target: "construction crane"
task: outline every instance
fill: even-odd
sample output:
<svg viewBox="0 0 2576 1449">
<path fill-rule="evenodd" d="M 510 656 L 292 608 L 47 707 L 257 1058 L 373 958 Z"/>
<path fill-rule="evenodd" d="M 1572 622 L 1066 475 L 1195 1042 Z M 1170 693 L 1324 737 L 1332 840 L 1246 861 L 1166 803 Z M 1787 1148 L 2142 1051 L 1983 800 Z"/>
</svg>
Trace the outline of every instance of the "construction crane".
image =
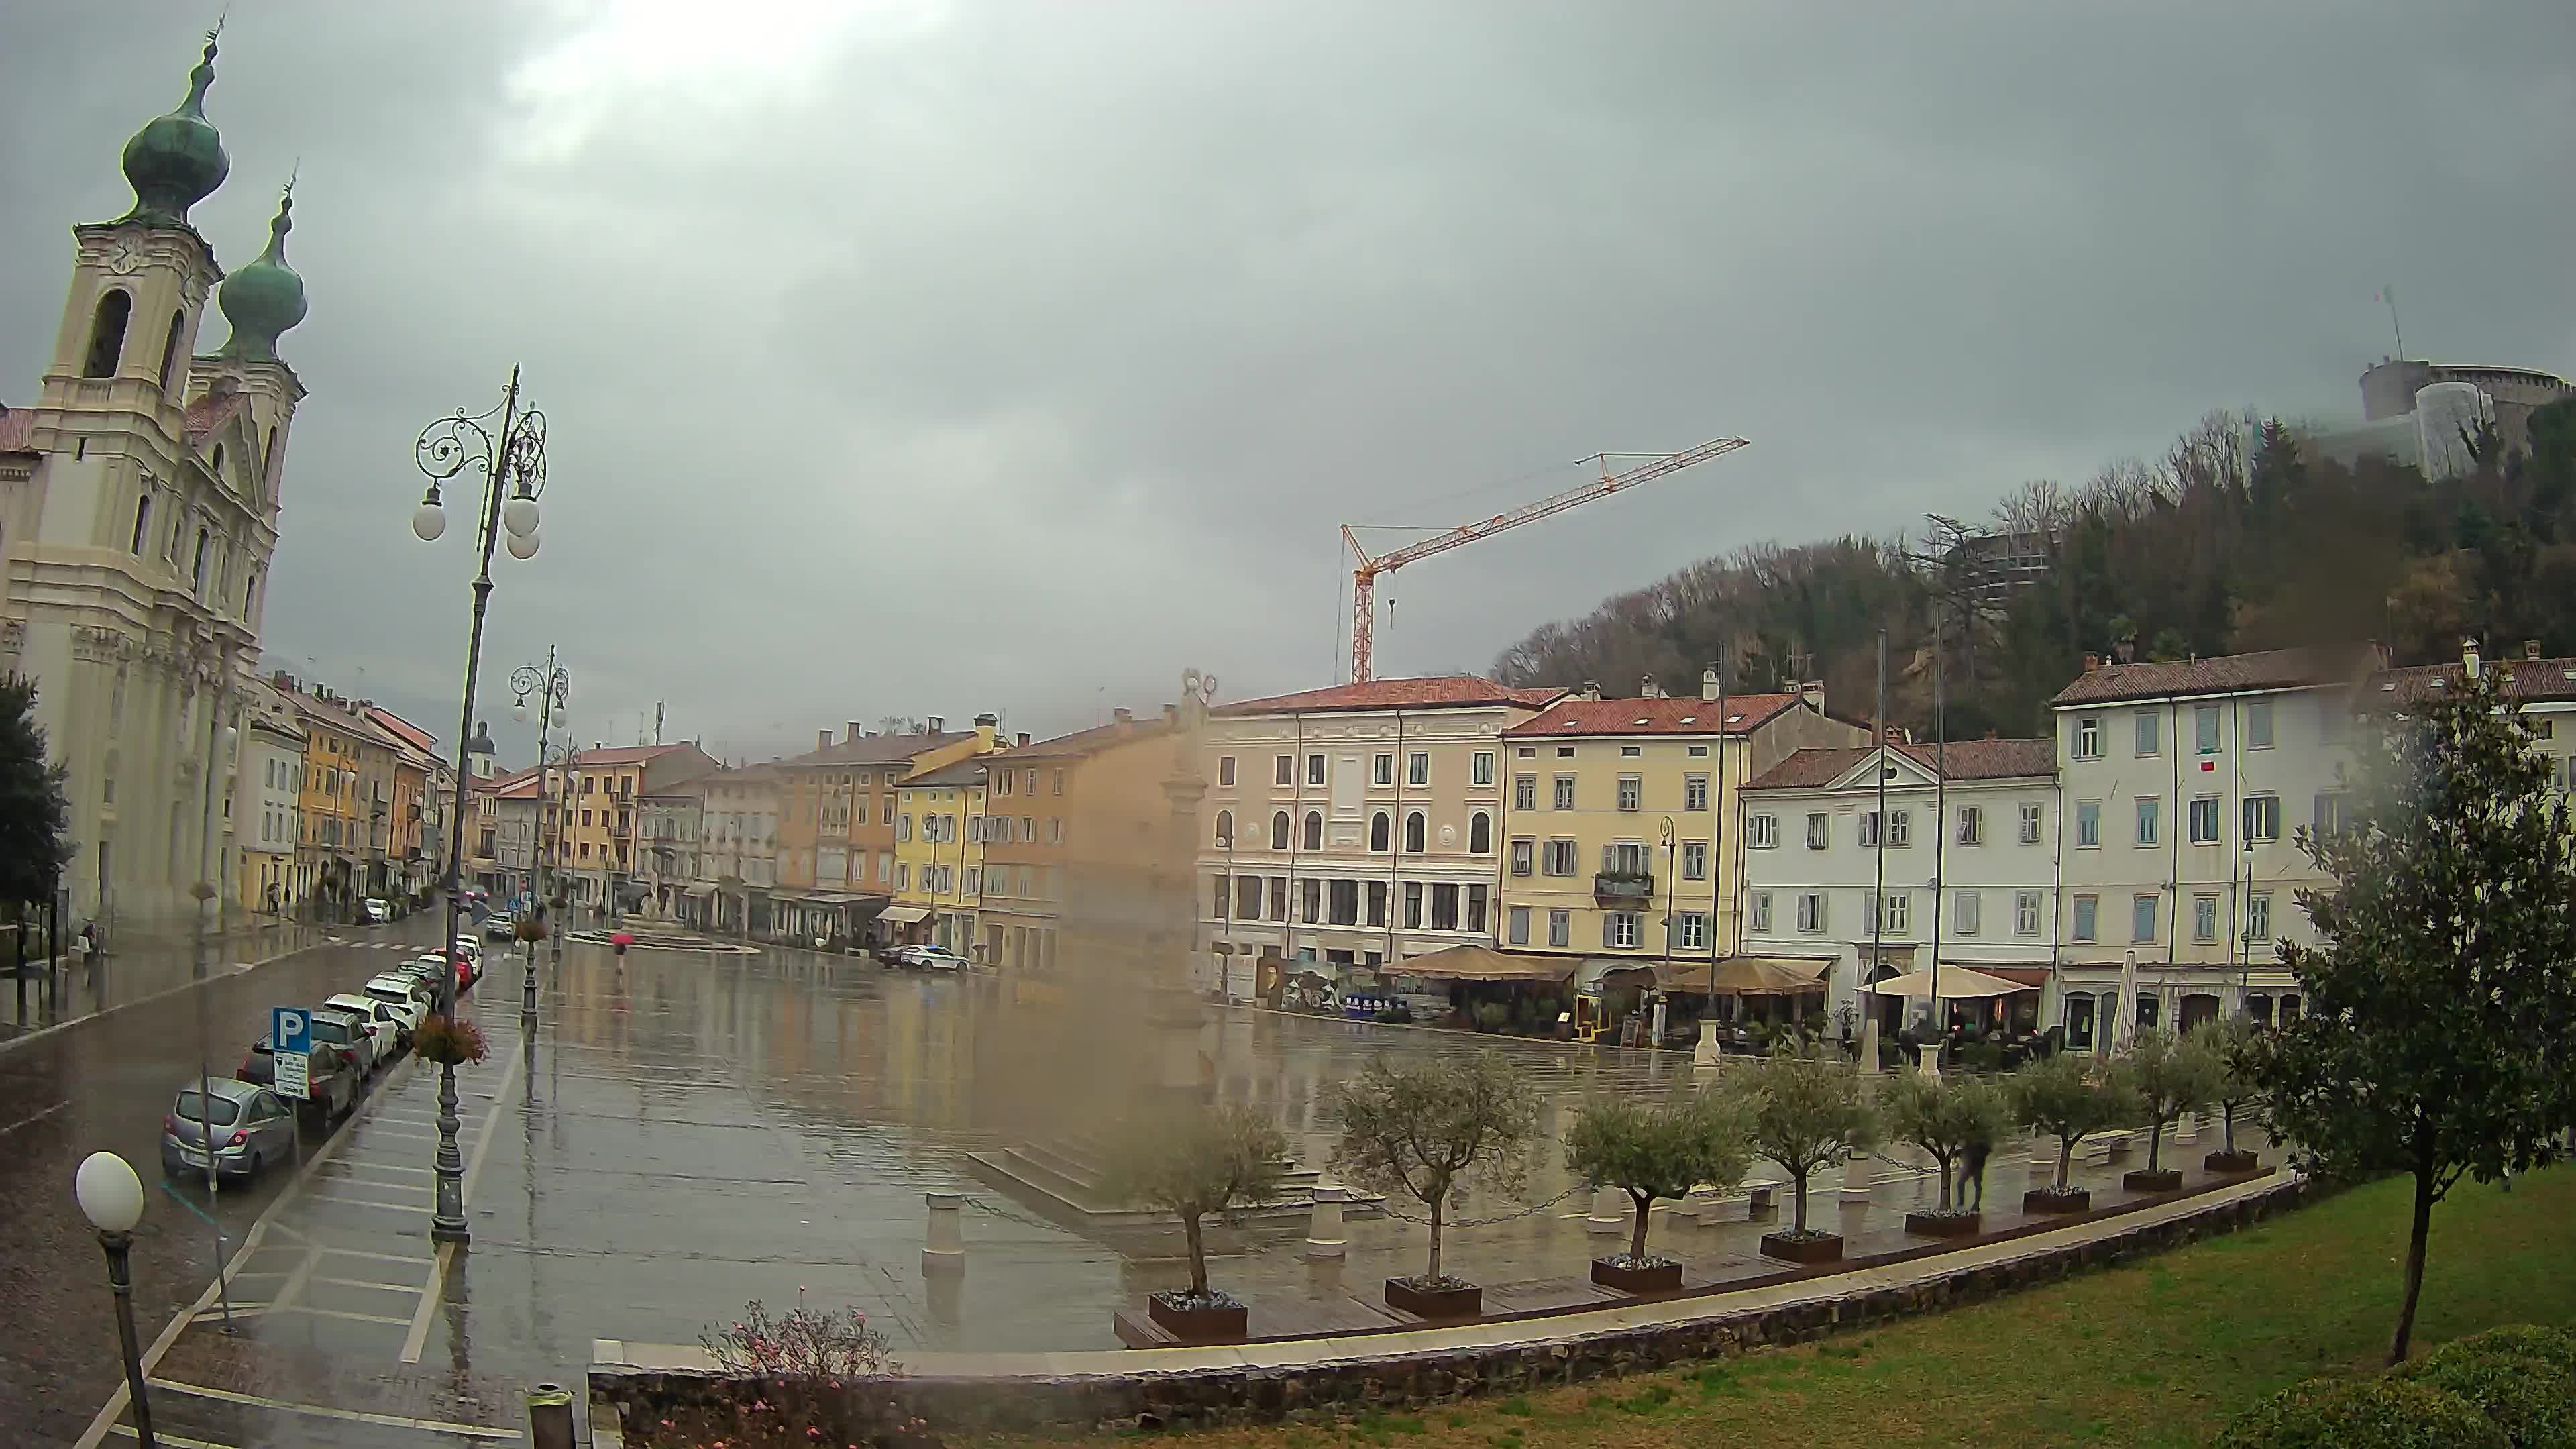
<svg viewBox="0 0 2576 1449">
<path fill-rule="evenodd" d="M 1609 471 L 1609 459 L 1641 455 L 1600 453 L 1593 458 L 1602 466 L 1602 476 L 1595 481 L 1373 557 L 1361 543 L 1352 524 L 1341 529 L 1357 563 L 1353 571 L 1354 615 L 1351 662 L 1353 683 L 1372 678 L 1374 602 L 1378 578 L 1403 566 L 1494 535 L 1687 468 L 1749 445 L 1746 439 L 1736 437 L 1713 440 L 1682 451 L 1664 455 L 1615 475 Z"/>
</svg>

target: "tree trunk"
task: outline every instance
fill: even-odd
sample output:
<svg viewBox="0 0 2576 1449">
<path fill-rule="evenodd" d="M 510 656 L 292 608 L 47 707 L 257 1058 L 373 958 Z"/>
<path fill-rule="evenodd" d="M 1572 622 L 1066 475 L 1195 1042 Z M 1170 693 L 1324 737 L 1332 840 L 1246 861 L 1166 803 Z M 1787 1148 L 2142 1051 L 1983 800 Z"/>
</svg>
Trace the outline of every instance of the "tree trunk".
<svg viewBox="0 0 2576 1449">
<path fill-rule="evenodd" d="M 2419 1162 L 2415 1175 L 2416 1185 L 2402 1299 L 2388 1362 L 2391 1367 L 2404 1363 L 2408 1355 L 2412 1327 L 2420 1295 L 2428 1245 L 2430 1217 L 2434 1199 L 2432 1170 Z"/>
<path fill-rule="evenodd" d="M 2150 1153 L 2147 1170 L 2151 1172 L 2160 1170 L 2160 1153 L 2166 1127 L 2171 1119 L 2159 1117 L 2152 1124 L 2150 1143 Z"/>
<path fill-rule="evenodd" d="M 1939 1188 L 1938 1211 L 1949 1212 L 1953 1205 L 1953 1172 L 1951 1159 L 1945 1155 L 1936 1156 L 1939 1173 Z"/>
<path fill-rule="evenodd" d="M 1436 1280 L 1442 1275 L 1442 1236 L 1443 1194 L 1429 1202 L 1429 1251 L 1427 1279 Z"/>
<path fill-rule="evenodd" d="M 1208 1274 L 1201 1216 L 1195 1212 L 1182 1213 L 1190 1263 L 1193 1293 L 1203 1297 L 1209 1293 Z"/>
<path fill-rule="evenodd" d="M 2057 1192 L 2065 1192 L 2070 1185 L 2071 1162 L 2075 1144 L 2073 1139 L 2061 1137 L 2061 1149 L 2054 1186 Z"/>
<path fill-rule="evenodd" d="M 1631 1253 L 1632 1259 L 1641 1261 L 1645 1258 L 1652 1196 L 1631 1192 L 1635 1205 L 1634 1225 L 1632 1234 Z"/>
<path fill-rule="evenodd" d="M 1808 1171 L 1801 1170 L 1794 1173 L 1794 1212 L 1793 1231 L 1802 1234 L 1807 1230 L 1808 1212 Z"/>
<path fill-rule="evenodd" d="M 2236 1150 L 2236 1142 L 2234 1134 L 2234 1121 L 2235 1103 L 2221 1103 L 2223 1130 L 2223 1150 L 2232 1155 Z"/>
</svg>

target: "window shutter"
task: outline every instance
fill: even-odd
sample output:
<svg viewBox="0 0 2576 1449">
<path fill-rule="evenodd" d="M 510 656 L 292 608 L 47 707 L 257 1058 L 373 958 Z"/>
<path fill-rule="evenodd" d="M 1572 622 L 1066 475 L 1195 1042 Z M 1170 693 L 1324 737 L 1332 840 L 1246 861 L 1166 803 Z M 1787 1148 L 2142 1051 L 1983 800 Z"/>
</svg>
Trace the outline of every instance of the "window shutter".
<svg viewBox="0 0 2576 1449">
<path fill-rule="evenodd" d="M 1613 944 L 1614 939 L 1611 915 L 1605 912 L 1601 917 L 1601 946 L 1609 949 Z"/>
<path fill-rule="evenodd" d="M 1601 857 L 1601 870 L 1606 873 L 1613 870 L 1615 857 L 1613 847 L 1605 843 L 1602 848 Z"/>
</svg>

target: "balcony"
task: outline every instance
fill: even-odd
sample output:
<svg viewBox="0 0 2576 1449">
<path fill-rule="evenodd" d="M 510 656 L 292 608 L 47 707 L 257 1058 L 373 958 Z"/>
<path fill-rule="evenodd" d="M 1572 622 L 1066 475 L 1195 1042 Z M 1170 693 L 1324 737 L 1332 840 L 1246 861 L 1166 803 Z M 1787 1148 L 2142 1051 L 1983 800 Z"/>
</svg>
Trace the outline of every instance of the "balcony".
<svg viewBox="0 0 2576 1449">
<path fill-rule="evenodd" d="M 1654 892 L 1654 878 L 1649 872 L 1612 870 L 1599 872 L 1594 875 L 1594 889 L 1596 901 L 1605 905 L 1642 904 L 1652 899 Z"/>
</svg>

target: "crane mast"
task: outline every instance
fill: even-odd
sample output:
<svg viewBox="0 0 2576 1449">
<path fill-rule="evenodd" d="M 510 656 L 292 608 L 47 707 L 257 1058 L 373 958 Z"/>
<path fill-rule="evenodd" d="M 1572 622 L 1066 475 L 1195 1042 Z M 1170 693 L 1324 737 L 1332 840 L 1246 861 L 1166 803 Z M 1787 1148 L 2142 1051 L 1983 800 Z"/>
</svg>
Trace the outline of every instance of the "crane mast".
<svg viewBox="0 0 2576 1449">
<path fill-rule="evenodd" d="M 1378 578 L 1405 565 L 1477 541 L 1667 475 L 1749 445 L 1747 439 L 1734 437 L 1712 440 L 1678 452 L 1662 455 L 1614 476 L 1609 470 L 1610 453 L 1595 455 L 1603 470 L 1600 479 L 1378 555 L 1370 555 L 1349 523 L 1341 527 L 1345 540 L 1358 562 L 1353 571 L 1352 682 L 1362 682 L 1372 678 L 1374 598 Z"/>
</svg>

